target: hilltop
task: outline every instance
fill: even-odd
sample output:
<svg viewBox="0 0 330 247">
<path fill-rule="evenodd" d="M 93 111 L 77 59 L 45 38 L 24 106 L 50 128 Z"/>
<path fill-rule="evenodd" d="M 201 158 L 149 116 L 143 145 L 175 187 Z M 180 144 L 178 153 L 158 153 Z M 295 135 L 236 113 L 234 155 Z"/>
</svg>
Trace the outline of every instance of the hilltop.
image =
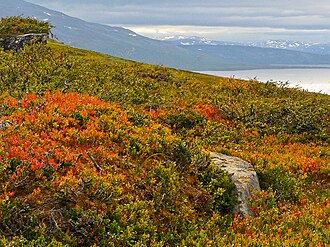
<svg viewBox="0 0 330 247">
<path fill-rule="evenodd" d="M 10 51 L 0 50 L 0 210 L 0 242 L 2 246 L 230 246 L 240 244 L 244 246 L 307 246 L 324 246 L 329 244 L 330 205 L 329 201 L 330 165 L 330 96 L 288 88 L 281 84 L 223 78 L 138 63 L 90 51 L 75 48 L 50 40 L 47 45 L 33 44 L 14 54 Z M 255 218 L 242 219 L 229 211 L 236 204 L 229 176 L 217 168 L 210 160 L 210 151 L 239 157 L 251 163 L 258 172 L 262 192 L 250 199 Z"/>
</svg>

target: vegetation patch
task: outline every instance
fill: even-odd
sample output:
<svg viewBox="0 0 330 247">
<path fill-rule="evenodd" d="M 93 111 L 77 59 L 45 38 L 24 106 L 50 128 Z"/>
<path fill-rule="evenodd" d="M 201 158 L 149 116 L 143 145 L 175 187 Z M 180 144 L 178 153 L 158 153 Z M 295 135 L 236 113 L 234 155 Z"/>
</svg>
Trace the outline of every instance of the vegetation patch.
<svg viewBox="0 0 330 247">
<path fill-rule="evenodd" d="M 0 246 L 257 246 L 329 246 L 330 204 L 329 200 L 330 166 L 330 96 L 306 92 L 273 83 L 262 84 L 255 81 L 246 81 L 196 74 L 157 66 L 145 65 L 70 47 L 52 41 L 48 45 L 35 44 L 26 47 L 16 54 L 0 50 L 0 219 Z M 255 218 L 243 219 L 230 213 L 235 203 L 232 184 L 228 175 L 218 169 L 211 161 L 209 155 L 211 151 L 237 156 L 253 164 L 260 178 L 262 191 L 250 199 Z M 21 26 L 19 18 L 14 19 L 17 26 Z"/>
<path fill-rule="evenodd" d="M 43 22 L 31 17 L 26 18 L 22 17 L 13 16 L 11 17 L 1 18 L 0 27 L 0 38 L 4 38 L 10 36 L 15 36 L 30 33 L 35 33 L 39 34 L 41 33 L 45 33 L 49 34 L 51 30 L 52 26 L 47 22 Z"/>
</svg>

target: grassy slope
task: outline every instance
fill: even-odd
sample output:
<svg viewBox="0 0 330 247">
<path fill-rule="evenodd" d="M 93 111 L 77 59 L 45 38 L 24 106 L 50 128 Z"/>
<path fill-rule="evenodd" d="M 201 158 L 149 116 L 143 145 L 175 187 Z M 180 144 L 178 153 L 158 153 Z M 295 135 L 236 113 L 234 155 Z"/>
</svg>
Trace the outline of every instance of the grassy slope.
<svg viewBox="0 0 330 247">
<path fill-rule="evenodd" d="M 241 244 L 245 246 L 287 246 L 291 244 L 317 246 L 329 244 L 330 207 L 329 203 L 330 125 L 330 96 L 305 92 L 278 85 L 214 77 L 132 62 L 51 42 L 47 47 L 35 45 L 14 56 L 1 51 L 0 118 L 3 127 L 0 131 L 0 155 L 1 185 L 0 190 L 1 244 L 6 245 L 25 246 L 29 244 L 44 246 L 52 241 L 54 245 L 88 246 L 94 244 L 103 246 L 169 246 L 197 246 L 228 246 Z M 244 220 L 227 213 L 233 204 L 232 187 L 228 177 L 213 166 L 208 157 L 209 150 L 238 156 L 252 163 L 258 173 L 263 191 L 251 201 L 256 218 Z M 103 170 L 101 172 L 93 162 L 89 154 Z"/>
</svg>

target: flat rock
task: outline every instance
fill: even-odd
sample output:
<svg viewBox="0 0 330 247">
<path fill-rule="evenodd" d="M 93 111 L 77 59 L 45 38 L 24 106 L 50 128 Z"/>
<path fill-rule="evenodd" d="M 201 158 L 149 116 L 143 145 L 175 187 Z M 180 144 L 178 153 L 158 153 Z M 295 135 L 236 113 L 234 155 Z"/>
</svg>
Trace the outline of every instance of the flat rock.
<svg viewBox="0 0 330 247">
<path fill-rule="evenodd" d="M 253 213 L 250 207 L 248 199 L 252 196 L 255 191 L 260 191 L 259 179 L 256 172 L 251 164 L 237 157 L 229 156 L 212 152 L 211 153 L 211 158 L 215 165 L 230 175 L 231 179 L 235 186 L 235 194 L 239 202 L 233 210 L 233 214 L 239 214 L 244 218 L 249 216 L 253 218 Z"/>
<path fill-rule="evenodd" d="M 24 48 L 24 45 L 28 45 L 33 41 L 31 40 L 35 40 L 35 42 L 40 43 L 46 44 L 47 42 L 48 34 L 46 33 L 37 34 L 35 33 L 28 33 L 30 34 L 26 34 L 15 36 L 8 36 L 2 39 L 0 39 L 0 46 L 4 48 L 4 50 L 13 50 L 17 53 L 20 49 Z"/>
</svg>

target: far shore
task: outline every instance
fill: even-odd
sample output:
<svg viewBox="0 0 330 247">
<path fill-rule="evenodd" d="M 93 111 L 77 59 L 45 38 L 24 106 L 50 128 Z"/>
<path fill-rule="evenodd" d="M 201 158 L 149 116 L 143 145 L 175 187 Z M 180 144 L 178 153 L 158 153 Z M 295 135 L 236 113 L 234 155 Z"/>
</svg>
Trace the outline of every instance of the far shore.
<svg viewBox="0 0 330 247">
<path fill-rule="evenodd" d="M 248 80 L 257 80 L 261 82 L 265 82 L 270 81 L 288 83 L 288 87 L 295 87 L 310 91 L 311 92 L 316 92 L 330 95 L 330 65 L 329 67 L 315 68 L 316 67 L 292 68 L 283 68 L 261 69 L 242 70 L 220 71 L 195 71 L 200 73 L 232 78 Z"/>
</svg>

